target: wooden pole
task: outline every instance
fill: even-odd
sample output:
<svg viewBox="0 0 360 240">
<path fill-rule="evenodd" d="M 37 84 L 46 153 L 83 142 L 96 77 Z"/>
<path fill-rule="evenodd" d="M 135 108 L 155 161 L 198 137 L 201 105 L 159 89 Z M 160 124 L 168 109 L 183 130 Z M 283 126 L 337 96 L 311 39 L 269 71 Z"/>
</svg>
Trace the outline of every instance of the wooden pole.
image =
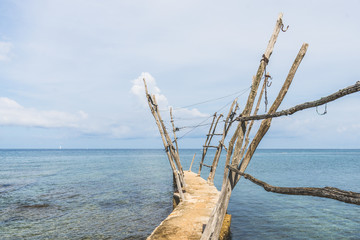
<svg viewBox="0 0 360 240">
<path fill-rule="evenodd" d="M 179 156 L 179 150 L 177 141 L 176 130 L 174 123 L 174 121 L 172 113 L 172 106 L 170 109 L 170 113 L 171 121 L 173 129 L 174 141 L 176 145 L 176 151 Z"/>
<path fill-rule="evenodd" d="M 355 84 L 340 90 L 332 94 L 314 101 L 301 104 L 295 106 L 288 109 L 273 113 L 274 114 L 268 114 L 258 115 L 254 114 L 253 116 L 245 117 L 238 117 L 235 121 L 239 121 L 260 120 L 270 118 L 274 118 L 282 116 L 286 116 L 294 114 L 296 112 L 301 111 L 305 109 L 316 107 L 327 103 L 335 100 L 344 96 L 360 91 L 360 81 L 359 81 L 355 83 Z"/>
<path fill-rule="evenodd" d="M 268 112 L 269 115 L 275 113 L 278 108 L 283 100 L 291 84 L 297 70 L 300 64 L 306 53 L 308 47 L 308 43 L 304 43 L 301 48 L 293 64 L 283 85 L 277 97 Z M 262 121 L 258 131 L 255 136 L 250 145 L 240 166 L 240 171 L 244 172 L 248 165 L 257 147 L 264 136 L 270 127 L 271 122 L 273 118 L 269 118 Z M 234 181 L 235 184 L 241 179 L 237 177 Z M 231 164 L 235 167 L 237 165 Z"/>
<path fill-rule="evenodd" d="M 232 186 L 227 178 L 224 182 L 216 207 L 214 208 L 210 218 L 202 235 L 201 240 L 214 239 L 218 239 L 224 217 L 225 216 L 232 190 Z M 274 30 L 269 42 L 266 50 L 264 54 L 256 75 L 253 79 L 251 91 L 248 98 L 247 103 L 243 112 L 241 116 L 248 116 L 251 112 L 256 95 L 258 87 L 265 70 L 267 64 L 271 55 L 279 33 L 283 25 L 282 20 L 282 14 L 279 14 Z M 233 152 L 233 147 L 236 139 L 237 139 L 236 146 L 235 144 L 234 154 L 232 162 L 237 165 L 240 160 L 237 158 L 240 153 L 245 131 L 246 131 L 246 123 L 240 122 L 229 144 L 226 162 L 230 161 L 231 156 Z M 225 170 L 225 175 L 228 170 Z M 231 173 L 228 175 L 232 175 Z"/>
<path fill-rule="evenodd" d="M 219 150 L 219 146 L 211 146 L 210 143 L 212 139 L 215 134 L 216 129 L 219 121 L 223 116 L 221 113 L 217 118 L 216 122 L 213 128 L 212 129 L 211 135 L 210 133 L 209 135 L 210 137 L 208 143 L 207 143 L 208 145 L 203 146 L 206 150 L 204 155 L 203 156 L 202 160 L 200 164 L 199 171 L 198 175 L 200 176 L 201 171 L 204 160 L 206 154 L 209 147 L 216 148 L 217 148 L 217 152 Z M 212 167 L 210 171 L 210 172 L 212 171 Z M 221 145 L 220 147 L 222 147 Z"/>
<path fill-rule="evenodd" d="M 192 167 L 196 154 L 197 153 L 194 153 L 191 164 L 189 170 L 190 173 L 192 168 Z"/>
<path fill-rule="evenodd" d="M 159 119 L 159 121 L 161 124 L 165 138 L 167 142 L 167 147 L 166 151 L 170 151 L 170 153 L 175 162 L 177 166 L 178 171 L 181 173 L 180 176 L 180 181 L 184 187 L 186 186 L 185 181 L 183 177 L 183 171 L 179 156 L 176 151 L 174 146 L 173 146 L 171 138 L 170 138 L 165 126 L 161 118 L 161 116 L 158 108 L 156 107 L 155 110 Z M 152 97 L 155 105 L 156 106 L 157 106 L 157 102 L 154 94 Z"/>
<path fill-rule="evenodd" d="M 230 117 L 235 115 L 238 105 L 236 105 L 237 99 L 237 97 L 233 102 L 229 110 L 227 117 L 225 121 L 224 126 L 222 137 L 222 138 L 219 143 L 216 153 L 213 160 L 212 167 L 207 180 L 208 180 L 209 183 L 213 183 L 216 171 L 217 166 L 220 158 L 225 139 L 232 123 L 232 119 L 230 119 Z M 234 108 L 235 106 L 235 110 Z"/>
<path fill-rule="evenodd" d="M 214 211 L 218 214 L 217 218 L 221 220 L 216 224 L 210 226 L 213 226 L 212 236 L 217 239 L 220 232 L 222 222 L 226 212 L 231 194 L 232 190 L 240 178 L 238 174 L 230 171 L 229 176 L 221 192 L 221 196 L 219 198 L 222 202 L 219 203 L 219 207 L 215 207 Z M 269 110 L 269 113 L 274 113 L 280 105 L 285 96 L 297 70 L 307 50 L 308 44 L 303 44 L 294 62 L 284 83 L 276 99 Z M 261 124 L 258 131 L 255 136 L 242 162 L 241 161 L 240 171 L 244 172 L 248 165 L 258 145 L 269 128 L 270 127 L 271 119 L 265 119 Z M 237 166 L 238 159 L 235 160 L 237 161 L 233 161 L 232 166 Z M 209 239 L 208 237 L 203 239 Z"/>
<path fill-rule="evenodd" d="M 213 119 L 210 127 L 207 136 L 205 143 L 203 147 L 202 158 L 201 158 L 198 172 L 198 176 L 200 176 L 202 168 L 202 165 L 204 161 L 206 153 L 207 153 L 207 147 L 204 146 L 208 146 L 209 142 L 210 143 L 212 136 L 211 132 L 216 118 L 217 113 L 215 112 L 213 116 Z M 210 138 L 210 141 L 209 140 Z"/>
<path fill-rule="evenodd" d="M 241 150 L 239 159 L 242 159 L 248 146 L 249 142 L 249 136 L 253 126 L 254 122 L 255 121 L 251 121 L 249 126 L 247 132 L 246 131 L 245 141 L 243 145 Z M 265 77 L 262 88 L 259 95 L 257 104 L 254 111 L 253 115 L 256 115 L 259 109 L 262 98 L 262 96 L 266 87 L 267 82 L 269 74 L 268 72 L 265 76 Z"/>
<path fill-rule="evenodd" d="M 161 126 L 159 117 L 155 108 L 157 108 L 156 103 L 155 104 L 156 99 L 153 99 L 149 93 L 148 92 L 146 82 L 144 78 L 143 80 L 145 88 L 145 92 L 148 100 L 148 104 L 152 114 L 155 120 L 159 130 L 168 158 L 173 174 L 175 178 L 177 187 L 179 191 L 180 198 L 183 202 L 185 199 L 185 197 L 182 191 L 182 189 L 180 181 L 172 156 L 171 156 L 169 151 L 167 151 L 168 147 L 163 130 L 163 127 Z"/>
<path fill-rule="evenodd" d="M 345 191 L 337 188 L 331 187 L 318 188 L 310 187 L 281 187 L 273 186 L 254 177 L 249 174 L 242 172 L 237 169 L 230 166 L 226 166 L 232 171 L 233 171 L 254 183 L 264 188 L 266 191 L 275 193 L 291 195 L 300 195 L 313 196 L 332 199 L 343 202 L 353 204 L 360 205 L 360 193 L 349 191 Z"/>
</svg>

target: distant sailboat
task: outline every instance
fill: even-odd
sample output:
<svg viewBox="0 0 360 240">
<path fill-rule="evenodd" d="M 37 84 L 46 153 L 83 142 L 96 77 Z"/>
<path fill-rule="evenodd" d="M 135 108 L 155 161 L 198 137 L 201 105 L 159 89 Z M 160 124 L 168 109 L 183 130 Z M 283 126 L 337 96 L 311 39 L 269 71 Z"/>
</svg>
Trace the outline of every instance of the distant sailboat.
<svg viewBox="0 0 360 240">
<path fill-rule="evenodd" d="M 59 147 L 59 150 L 63 149 L 62 148 L 61 144 Z"/>
</svg>

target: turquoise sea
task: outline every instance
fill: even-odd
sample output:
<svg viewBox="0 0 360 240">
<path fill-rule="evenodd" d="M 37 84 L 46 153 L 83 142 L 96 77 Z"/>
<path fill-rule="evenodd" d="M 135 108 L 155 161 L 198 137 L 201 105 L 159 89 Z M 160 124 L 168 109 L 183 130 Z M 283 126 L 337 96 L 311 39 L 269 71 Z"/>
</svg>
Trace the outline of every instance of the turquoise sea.
<svg viewBox="0 0 360 240">
<path fill-rule="evenodd" d="M 0 239 L 144 239 L 172 210 L 172 174 L 164 150 L 0 150 Z M 305 196 L 292 196 L 270 193 L 242 178 L 233 192 L 228 211 L 232 216 L 231 230 L 233 239 L 360 239 L 360 206 L 348 204 L 329 199 Z M 360 193 L 360 150 L 260 150 L 255 154 L 247 170 L 253 176 L 276 186 L 309 186 L 318 187 L 331 186 Z M 193 153 L 198 153 L 192 171 L 197 171 L 202 150 L 180 150 L 180 157 L 185 170 L 189 168 Z M 222 180 L 223 167 L 219 166 L 215 181 L 218 187 Z M 214 152 L 210 151 L 205 161 L 211 163 Z M 206 177 L 209 169 L 204 169 L 202 175 Z"/>
</svg>

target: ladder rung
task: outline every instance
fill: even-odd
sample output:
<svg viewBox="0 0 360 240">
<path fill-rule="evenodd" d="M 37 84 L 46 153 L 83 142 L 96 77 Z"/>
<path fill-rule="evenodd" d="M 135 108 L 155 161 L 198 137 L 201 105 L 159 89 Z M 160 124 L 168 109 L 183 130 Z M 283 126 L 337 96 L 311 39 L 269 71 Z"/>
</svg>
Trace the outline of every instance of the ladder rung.
<svg viewBox="0 0 360 240">
<path fill-rule="evenodd" d="M 207 167 L 212 168 L 212 166 L 202 163 L 201 164 L 201 165 Z"/>
<path fill-rule="evenodd" d="M 209 147 L 216 148 L 220 148 L 217 146 L 205 146 L 205 145 L 202 147 Z"/>
</svg>

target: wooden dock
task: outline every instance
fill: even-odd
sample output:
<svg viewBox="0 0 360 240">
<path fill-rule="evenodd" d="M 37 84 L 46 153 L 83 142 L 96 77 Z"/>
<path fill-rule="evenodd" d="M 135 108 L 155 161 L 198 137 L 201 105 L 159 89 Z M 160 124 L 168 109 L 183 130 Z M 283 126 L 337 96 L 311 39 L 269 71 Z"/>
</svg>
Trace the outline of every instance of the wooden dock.
<svg viewBox="0 0 360 240">
<path fill-rule="evenodd" d="M 185 171 L 184 176 L 186 183 L 185 201 L 180 202 L 173 211 L 153 232 L 147 239 L 149 240 L 162 239 L 200 239 L 205 225 L 209 219 L 212 211 L 217 203 L 220 192 L 211 184 L 193 172 Z M 222 232 L 220 239 L 226 239 L 230 233 L 230 228 L 231 216 L 227 215 L 224 221 Z"/>
</svg>

